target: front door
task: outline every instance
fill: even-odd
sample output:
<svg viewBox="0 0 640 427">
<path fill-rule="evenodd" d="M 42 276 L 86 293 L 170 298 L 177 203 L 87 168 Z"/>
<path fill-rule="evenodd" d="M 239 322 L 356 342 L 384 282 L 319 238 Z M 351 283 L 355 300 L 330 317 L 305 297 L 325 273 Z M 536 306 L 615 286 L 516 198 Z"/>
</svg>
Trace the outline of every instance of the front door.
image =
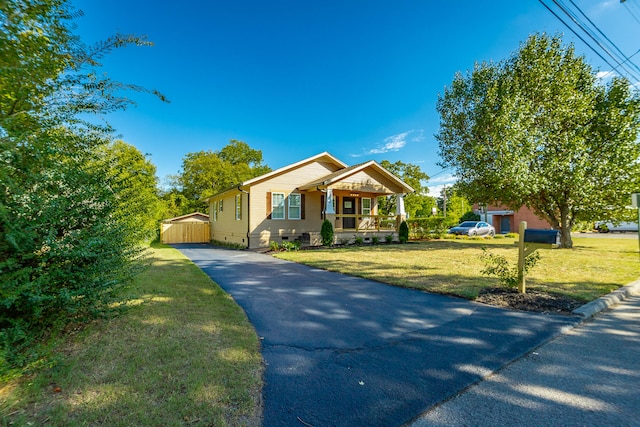
<svg viewBox="0 0 640 427">
<path fill-rule="evenodd" d="M 342 208 L 342 214 L 356 214 L 355 198 L 351 197 L 343 197 Z M 343 217 L 343 229 L 355 229 L 356 221 L 356 217 Z"/>
<path fill-rule="evenodd" d="M 510 228 L 510 216 L 501 216 L 500 225 L 500 232 L 503 233 L 508 233 L 511 231 Z"/>
</svg>

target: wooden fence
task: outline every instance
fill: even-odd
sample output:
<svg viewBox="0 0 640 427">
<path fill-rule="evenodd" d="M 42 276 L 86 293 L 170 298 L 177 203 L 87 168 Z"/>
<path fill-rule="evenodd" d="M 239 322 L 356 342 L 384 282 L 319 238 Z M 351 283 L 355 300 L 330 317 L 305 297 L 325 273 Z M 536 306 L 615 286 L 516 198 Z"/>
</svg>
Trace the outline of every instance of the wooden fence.
<svg viewBox="0 0 640 427">
<path fill-rule="evenodd" d="M 210 224 L 207 222 L 177 222 L 175 223 L 165 223 L 161 224 L 161 233 L 160 237 L 163 244 L 185 243 L 205 243 L 210 241 Z"/>
</svg>

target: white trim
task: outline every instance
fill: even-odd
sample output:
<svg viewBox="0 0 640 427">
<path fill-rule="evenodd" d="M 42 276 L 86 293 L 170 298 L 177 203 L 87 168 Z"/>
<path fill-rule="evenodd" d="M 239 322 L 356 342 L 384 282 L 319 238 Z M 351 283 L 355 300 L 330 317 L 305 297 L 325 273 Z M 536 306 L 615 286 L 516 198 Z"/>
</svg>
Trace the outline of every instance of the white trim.
<svg viewBox="0 0 640 427">
<path fill-rule="evenodd" d="M 284 192 L 271 192 L 271 220 L 286 220 L 286 198 Z M 275 204 L 276 195 L 282 195 L 281 206 Z M 282 207 L 282 217 L 275 217 L 276 209 Z"/>
<path fill-rule="evenodd" d="M 300 193 L 290 193 L 288 197 L 287 198 L 287 216 L 289 220 L 301 220 L 302 204 L 302 198 Z M 298 205 L 296 206 L 292 206 L 291 203 L 291 197 L 293 196 L 297 196 L 298 200 Z M 293 207 L 298 209 L 298 216 L 294 218 L 291 214 L 291 208 Z"/>
</svg>

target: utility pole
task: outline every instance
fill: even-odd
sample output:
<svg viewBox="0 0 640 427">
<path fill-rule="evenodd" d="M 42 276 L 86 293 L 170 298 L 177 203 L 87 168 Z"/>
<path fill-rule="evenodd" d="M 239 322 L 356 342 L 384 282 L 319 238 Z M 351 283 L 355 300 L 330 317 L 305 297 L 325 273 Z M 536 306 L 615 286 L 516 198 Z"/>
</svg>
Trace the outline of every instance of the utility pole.
<svg viewBox="0 0 640 427">
<path fill-rule="evenodd" d="M 443 188 L 443 212 L 444 218 L 446 218 L 447 210 L 447 196 L 446 189 L 447 191 L 446 184 Z"/>
</svg>

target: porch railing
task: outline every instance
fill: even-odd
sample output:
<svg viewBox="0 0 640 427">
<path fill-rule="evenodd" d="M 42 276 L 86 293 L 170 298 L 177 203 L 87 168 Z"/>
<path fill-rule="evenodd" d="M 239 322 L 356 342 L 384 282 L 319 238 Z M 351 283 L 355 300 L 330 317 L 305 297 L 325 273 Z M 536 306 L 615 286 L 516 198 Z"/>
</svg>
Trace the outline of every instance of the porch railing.
<svg viewBox="0 0 640 427">
<path fill-rule="evenodd" d="M 350 214 L 338 214 L 335 216 L 334 227 L 335 231 L 345 231 L 345 230 L 361 232 L 374 231 L 396 231 L 396 215 L 372 215 Z"/>
</svg>

